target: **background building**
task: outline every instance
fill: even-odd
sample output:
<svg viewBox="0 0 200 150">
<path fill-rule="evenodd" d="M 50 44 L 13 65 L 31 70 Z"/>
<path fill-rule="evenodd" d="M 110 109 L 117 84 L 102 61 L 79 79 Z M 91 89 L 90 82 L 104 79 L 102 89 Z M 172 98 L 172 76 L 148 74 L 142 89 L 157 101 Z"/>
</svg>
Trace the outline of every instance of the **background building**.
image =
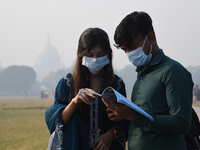
<svg viewBox="0 0 200 150">
<path fill-rule="evenodd" d="M 56 48 L 53 46 L 51 44 L 49 37 L 48 37 L 46 45 L 42 48 L 33 67 L 37 73 L 37 79 L 40 81 L 45 77 L 51 72 L 53 71 L 55 72 L 60 69 L 63 69 L 65 67 L 61 60 L 61 59 Z"/>
</svg>

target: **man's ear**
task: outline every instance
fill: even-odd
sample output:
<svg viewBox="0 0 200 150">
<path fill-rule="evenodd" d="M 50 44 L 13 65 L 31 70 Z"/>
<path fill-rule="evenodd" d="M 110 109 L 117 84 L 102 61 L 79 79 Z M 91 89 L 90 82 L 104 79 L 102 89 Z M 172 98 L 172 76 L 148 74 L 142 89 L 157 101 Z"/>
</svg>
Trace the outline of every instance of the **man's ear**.
<svg viewBox="0 0 200 150">
<path fill-rule="evenodd" d="M 149 32 L 147 38 L 147 42 L 148 40 L 149 45 L 154 45 L 156 41 L 155 34 L 151 32 Z"/>
</svg>

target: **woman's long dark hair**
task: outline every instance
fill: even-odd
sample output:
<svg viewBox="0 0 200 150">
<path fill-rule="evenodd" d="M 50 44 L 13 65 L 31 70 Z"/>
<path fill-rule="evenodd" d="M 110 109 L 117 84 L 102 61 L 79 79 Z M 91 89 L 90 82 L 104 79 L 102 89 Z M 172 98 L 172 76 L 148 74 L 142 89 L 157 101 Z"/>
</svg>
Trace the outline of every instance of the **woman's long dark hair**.
<svg viewBox="0 0 200 150">
<path fill-rule="evenodd" d="M 77 95 L 79 89 L 82 88 L 87 88 L 90 86 L 90 82 L 89 71 L 86 66 L 81 65 L 82 61 L 82 57 L 91 50 L 97 46 L 104 50 L 108 53 L 108 57 L 110 61 L 110 64 L 106 65 L 100 72 L 103 78 L 103 87 L 112 86 L 113 75 L 112 58 L 112 51 L 107 33 L 103 30 L 99 28 L 88 28 L 82 33 L 79 39 L 77 55 L 77 59 L 76 62 L 75 67 L 72 78 L 73 78 L 72 87 L 73 87 L 72 92 L 72 98 L 76 96 L 74 95 Z"/>
</svg>

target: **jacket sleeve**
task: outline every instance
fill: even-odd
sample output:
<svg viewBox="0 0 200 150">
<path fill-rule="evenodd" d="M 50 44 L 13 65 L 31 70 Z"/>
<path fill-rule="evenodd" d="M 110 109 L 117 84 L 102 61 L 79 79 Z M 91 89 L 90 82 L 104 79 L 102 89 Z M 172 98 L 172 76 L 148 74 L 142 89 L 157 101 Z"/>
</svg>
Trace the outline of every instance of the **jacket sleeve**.
<svg viewBox="0 0 200 150">
<path fill-rule="evenodd" d="M 55 92 L 55 100 L 53 105 L 45 111 L 45 120 L 48 128 L 50 132 L 50 134 L 54 132 L 55 129 L 58 122 L 61 124 L 63 124 L 62 117 L 61 118 L 62 112 L 68 104 L 68 100 L 70 96 L 70 89 L 71 91 L 70 84 L 70 76 L 69 74 L 65 76 L 58 82 Z"/>
</svg>

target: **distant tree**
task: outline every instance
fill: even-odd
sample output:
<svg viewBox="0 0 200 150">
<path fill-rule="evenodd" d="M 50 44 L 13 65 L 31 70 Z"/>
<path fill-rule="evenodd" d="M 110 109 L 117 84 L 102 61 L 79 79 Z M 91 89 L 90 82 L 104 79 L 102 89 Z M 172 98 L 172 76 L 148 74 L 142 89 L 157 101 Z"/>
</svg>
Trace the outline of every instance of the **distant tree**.
<svg viewBox="0 0 200 150">
<path fill-rule="evenodd" d="M 2 71 L 0 74 L 0 92 L 2 93 L 6 93 L 11 94 L 18 95 L 24 92 L 24 90 L 26 90 L 30 89 L 32 84 L 36 81 L 36 73 L 33 69 L 33 68 L 26 66 L 19 66 L 13 65 L 15 66 L 10 66 Z"/>
<path fill-rule="evenodd" d="M 136 80 L 137 76 L 137 72 L 135 71 L 136 67 L 132 65 L 126 65 L 124 68 L 119 71 L 115 71 L 116 74 L 122 78 L 125 83 L 126 90 L 127 94 L 127 96 L 131 96 L 133 86 Z"/>
<path fill-rule="evenodd" d="M 4 68 L 0 68 L 0 75 L 1 73 L 2 71 L 3 73 Z"/>
<path fill-rule="evenodd" d="M 41 83 L 49 90 L 55 90 L 56 87 L 59 80 L 65 75 L 70 72 L 71 72 L 70 69 L 65 69 L 67 70 L 63 69 L 61 69 L 55 72 L 51 72 L 44 78 L 43 79 Z"/>
<path fill-rule="evenodd" d="M 195 67 L 189 66 L 191 67 L 187 67 L 187 70 L 192 74 L 192 78 L 195 85 L 200 85 L 200 66 Z"/>
<path fill-rule="evenodd" d="M 41 94 L 41 83 L 37 80 L 30 86 L 32 87 L 28 90 L 27 91 L 28 95 L 37 95 L 37 96 Z"/>
</svg>

